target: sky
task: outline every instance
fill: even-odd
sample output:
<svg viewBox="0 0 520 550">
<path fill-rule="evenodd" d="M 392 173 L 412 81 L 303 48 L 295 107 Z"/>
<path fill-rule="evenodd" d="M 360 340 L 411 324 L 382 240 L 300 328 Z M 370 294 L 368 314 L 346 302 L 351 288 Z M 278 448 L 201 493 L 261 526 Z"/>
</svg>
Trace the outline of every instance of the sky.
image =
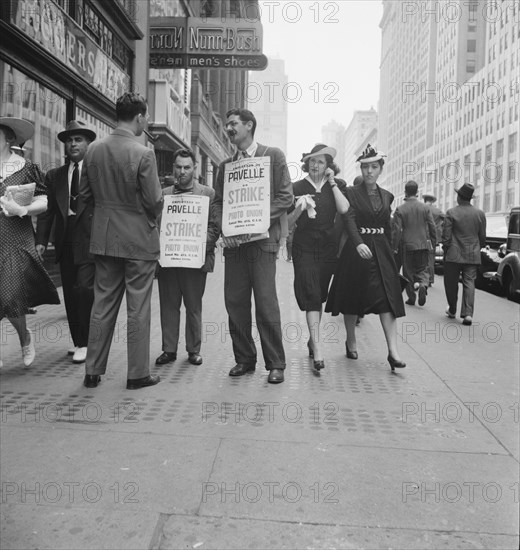
<svg viewBox="0 0 520 550">
<path fill-rule="evenodd" d="M 280 0 L 260 2 L 264 38 L 263 42 L 264 54 L 285 60 L 285 68 L 290 84 L 285 95 L 289 103 L 288 116 L 288 148 L 286 152 L 288 161 L 299 162 L 302 153 L 310 150 L 314 144 L 322 140 L 321 128 L 333 119 L 347 127 L 355 110 L 376 109 L 379 95 L 379 72 L 381 41 L 381 30 L 379 26 L 383 11 L 382 0 L 338 0 L 331 2 L 324 0 L 307 0 L 299 1 Z"/>
</svg>

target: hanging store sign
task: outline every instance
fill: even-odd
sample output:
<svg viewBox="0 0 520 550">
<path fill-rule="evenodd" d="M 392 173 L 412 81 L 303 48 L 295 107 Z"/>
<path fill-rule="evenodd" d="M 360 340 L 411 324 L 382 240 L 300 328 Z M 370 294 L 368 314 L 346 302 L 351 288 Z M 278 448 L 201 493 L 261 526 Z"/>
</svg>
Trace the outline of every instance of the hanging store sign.
<svg viewBox="0 0 520 550">
<path fill-rule="evenodd" d="M 18 28 L 52 55 L 76 73 L 105 96 L 115 103 L 117 98 L 130 89 L 130 76 L 119 68 L 73 20 L 69 17 L 51 0 L 13 0 L 11 23 Z"/>
<path fill-rule="evenodd" d="M 203 68 L 263 70 L 267 67 L 267 57 L 262 54 L 263 32 L 261 22 L 235 21 L 222 21 L 218 18 L 170 18 L 150 18 L 150 68 Z"/>
</svg>

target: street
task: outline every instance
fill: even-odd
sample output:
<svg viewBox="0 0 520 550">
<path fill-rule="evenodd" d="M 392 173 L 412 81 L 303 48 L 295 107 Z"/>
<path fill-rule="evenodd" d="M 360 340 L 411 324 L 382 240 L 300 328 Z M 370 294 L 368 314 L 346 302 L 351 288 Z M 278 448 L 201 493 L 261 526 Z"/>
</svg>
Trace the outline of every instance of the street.
<svg viewBox="0 0 520 550">
<path fill-rule="evenodd" d="M 27 319 L 36 336 L 36 361 L 24 370 L 15 330 L 5 319 L 1 323 L 2 361 L 1 382 L 1 548 L 10 549 L 328 548 L 518 548 L 519 481 L 519 305 L 477 289 L 474 324 L 469 327 L 443 316 L 446 304 L 441 276 L 437 276 L 424 307 L 406 306 L 407 316 L 398 320 L 399 347 L 407 368 L 391 374 L 382 330 L 377 316 L 365 316 L 357 330 L 359 361 L 346 359 L 344 319 L 323 314 L 326 369 L 315 375 L 306 348 L 308 335 L 304 313 L 298 310 L 293 291 L 293 266 L 280 255 L 277 274 L 287 366 L 285 383 L 268 385 L 260 351 L 256 372 L 235 379 L 227 375 L 234 362 L 223 298 L 223 257 L 217 253 L 215 273 L 209 275 L 203 311 L 202 366 L 189 365 L 182 335 L 177 361 L 151 370 L 161 375 L 160 385 L 132 392 L 126 390 L 126 305 L 122 304 L 106 375 L 97 389 L 83 388 L 84 365 L 74 365 L 66 353 L 71 344 L 63 305 L 41 307 Z M 151 362 L 162 352 L 157 285 L 153 293 Z"/>
</svg>

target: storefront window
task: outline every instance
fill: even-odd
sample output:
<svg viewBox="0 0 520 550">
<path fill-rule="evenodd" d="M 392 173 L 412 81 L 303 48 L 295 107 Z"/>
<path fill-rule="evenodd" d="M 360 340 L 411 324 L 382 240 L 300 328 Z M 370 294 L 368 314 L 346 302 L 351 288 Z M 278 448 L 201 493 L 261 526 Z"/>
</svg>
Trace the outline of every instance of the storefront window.
<svg viewBox="0 0 520 550">
<path fill-rule="evenodd" d="M 181 17 L 187 15 L 184 9 L 180 0 L 151 0 L 150 5 L 150 16 L 153 17 Z"/>
<path fill-rule="evenodd" d="M 61 144 L 56 135 L 63 130 L 66 124 L 66 100 L 42 85 L 6 63 L 0 59 L 1 93 L 0 116 L 13 116 L 23 118 L 35 124 L 35 130 L 34 137 L 25 144 L 25 157 L 39 165 L 45 171 L 63 164 L 63 152 Z"/>
<path fill-rule="evenodd" d="M 112 127 L 100 120 L 90 113 L 83 108 L 77 107 L 76 112 L 76 120 L 85 124 L 87 127 L 95 132 L 98 140 L 108 135 L 112 131 Z"/>
</svg>

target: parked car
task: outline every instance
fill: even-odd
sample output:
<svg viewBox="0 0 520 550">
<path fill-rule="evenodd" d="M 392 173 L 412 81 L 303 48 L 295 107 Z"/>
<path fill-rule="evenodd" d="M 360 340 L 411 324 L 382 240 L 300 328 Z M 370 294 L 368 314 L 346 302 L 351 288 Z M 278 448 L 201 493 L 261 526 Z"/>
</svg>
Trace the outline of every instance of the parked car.
<svg viewBox="0 0 520 550">
<path fill-rule="evenodd" d="M 509 216 L 507 239 L 506 243 L 500 246 L 498 254 L 501 259 L 496 270 L 490 270 L 484 273 L 484 277 L 491 281 L 498 281 L 505 293 L 508 299 L 516 301 L 520 300 L 520 206 L 512 209 Z"/>
</svg>

